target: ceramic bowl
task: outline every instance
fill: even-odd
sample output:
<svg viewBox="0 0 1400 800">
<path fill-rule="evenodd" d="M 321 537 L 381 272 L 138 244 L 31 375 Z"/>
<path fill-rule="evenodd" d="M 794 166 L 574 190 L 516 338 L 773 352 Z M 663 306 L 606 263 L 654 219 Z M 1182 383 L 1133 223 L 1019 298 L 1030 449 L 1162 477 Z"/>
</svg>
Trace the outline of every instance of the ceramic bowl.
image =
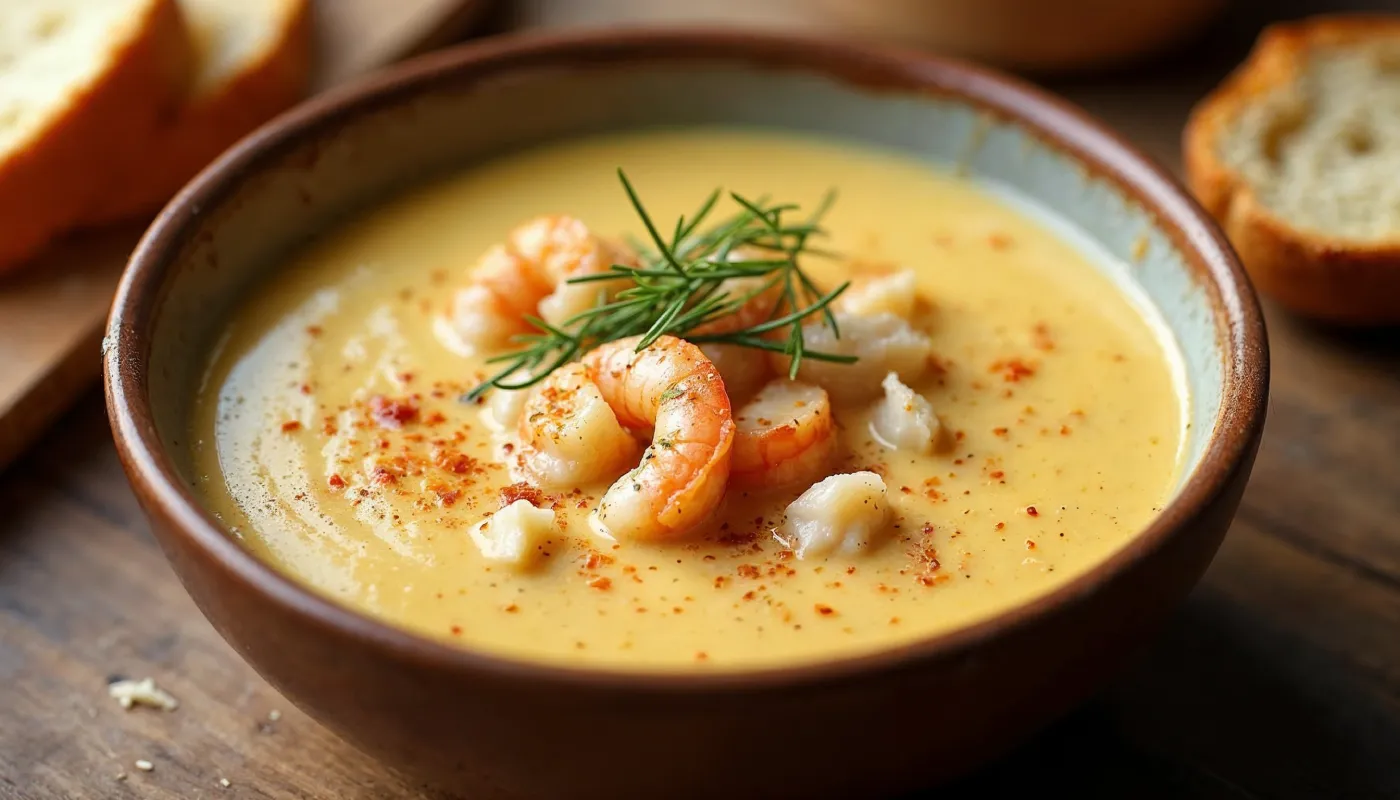
<svg viewBox="0 0 1400 800">
<path fill-rule="evenodd" d="M 1167 174 L 1074 107 L 1016 81 L 964 64 L 918 55 L 895 55 L 827 42 L 719 32 L 637 33 L 490 42 L 438 54 L 295 109 L 250 136 L 198 177 L 167 207 L 141 242 L 121 283 L 104 348 L 109 411 L 122 461 L 160 541 L 190 595 L 234 649 L 295 704 L 366 752 L 411 775 L 477 798 L 874 796 L 927 786 L 982 764 L 1082 700 L 1140 644 L 1198 580 L 1222 540 L 1250 471 L 1264 417 L 1268 370 L 1265 334 L 1255 296 L 1220 232 Z M 1191 396 L 1186 468 L 1172 500 L 1153 523 L 1103 564 L 1045 596 L 978 625 L 874 654 L 755 672 L 640 674 L 524 663 L 433 641 L 384 625 L 313 593 L 252 557 L 199 503 L 186 438 L 196 382 L 230 307 L 279 266 L 279 255 L 341 218 L 425 177 L 530 143 L 608 130 L 696 123 L 760 125 L 817 132 L 907 152 L 1001 186 L 1055 215 L 1123 264 L 1113 277 L 1157 307 L 1182 348 Z"/>
</svg>

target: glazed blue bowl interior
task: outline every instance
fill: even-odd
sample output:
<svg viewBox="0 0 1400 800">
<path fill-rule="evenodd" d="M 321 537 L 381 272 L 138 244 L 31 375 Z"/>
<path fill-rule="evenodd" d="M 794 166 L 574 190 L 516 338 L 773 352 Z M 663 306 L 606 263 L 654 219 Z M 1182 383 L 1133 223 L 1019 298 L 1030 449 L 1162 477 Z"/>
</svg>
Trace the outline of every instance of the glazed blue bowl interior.
<svg viewBox="0 0 1400 800">
<path fill-rule="evenodd" d="M 877 88 L 765 65 L 743 66 L 719 57 L 637 67 L 603 62 L 585 67 L 512 69 L 507 77 L 452 76 L 343 107 L 316 124 L 316 134 L 278 142 L 276 131 L 256 135 L 244 147 L 264 148 L 258 159 L 274 166 L 254 169 L 209 211 L 214 220 L 177 261 L 153 335 L 151 398 L 159 433 L 187 478 L 193 474 L 182 440 L 200 370 L 233 304 L 292 248 L 350 214 L 383 201 L 388 194 L 507 151 L 581 135 L 649 127 L 746 126 L 793 130 L 899 151 L 980 182 L 1066 233 L 1166 331 L 1177 347 L 1189 402 L 1184 464 L 1177 481 L 1184 484 L 1198 464 L 1220 416 L 1227 360 L 1210 284 L 1183 250 L 1187 241 L 1089 159 L 1098 132 L 1068 146 L 958 94 L 956 86 L 938 94 Z"/>
</svg>

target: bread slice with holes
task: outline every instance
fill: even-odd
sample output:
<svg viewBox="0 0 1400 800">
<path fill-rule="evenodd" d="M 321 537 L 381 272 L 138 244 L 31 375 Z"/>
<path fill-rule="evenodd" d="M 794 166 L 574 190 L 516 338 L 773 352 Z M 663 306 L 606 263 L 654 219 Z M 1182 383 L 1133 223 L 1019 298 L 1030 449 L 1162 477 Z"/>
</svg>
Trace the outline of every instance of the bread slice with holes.
<svg viewBox="0 0 1400 800">
<path fill-rule="evenodd" d="M 195 174 L 246 133 L 299 100 L 306 90 L 312 65 L 312 27 L 310 0 L 179 0 L 195 42 L 197 61 L 191 90 L 180 112 L 148 141 L 144 153 L 130 164 L 83 222 L 94 225 L 154 213 Z"/>
<path fill-rule="evenodd" d="M 185 94 L 192 63 L 190 40 L 175 0 L 5 0 L 0 6 L 0 269 L 20 263 L 80 220 L 95 205 L 112 165 L 135 157 Z"/>
<path fill-rule="evenodd" d="M 1184 134 L 1184 159 L 1190 188 L 1224 228 L 1260 291 L 1298 313 L 1343 324 L 1400 323 L 1400 16 L 1335 15 L 1273 26 L 1264 32 L 1246 61 L 1217 89 L 1194 109 Z"/>
</svg>

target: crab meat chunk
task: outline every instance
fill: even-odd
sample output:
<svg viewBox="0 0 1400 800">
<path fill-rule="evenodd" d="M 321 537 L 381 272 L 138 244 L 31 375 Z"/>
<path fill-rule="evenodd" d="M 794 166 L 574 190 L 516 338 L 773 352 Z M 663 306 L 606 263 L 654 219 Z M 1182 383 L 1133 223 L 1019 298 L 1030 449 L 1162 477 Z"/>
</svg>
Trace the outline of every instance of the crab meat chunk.
<svg viewBox="0 0 1400 800">
<path fill-rule="evenodd" d="M 852 364 L 807 358 L 802 361 L 797 379 L 824 387 L 835 404 L 869 401 L 879 395 L 880 378 L 893 370 L 904 381 L 916 381 L 926 373 L 934 362 L 933 343 L 927 335 L 911 326 L 909 322 L 889 312 L 866 316 L 837 312 L 835 318 L 839 326 L 839 335 L 821 319 L 805 323 L 803 329 L 804 345 L 807 350 L 857 357 Z M 771 357 L 780 374 L 787 374 L 790 364 L 789 357 L 781 353 L 771 353 Z"/>
<path fill-rule="evenodd" d="M 895 372 L 889 372 L 881 383 L 886 395 L 876 406 L 870 421 L 871 432 L 880 443 L 891 449 L 929 455 L 936 450 L 942 437 L 942 425 L 928 400 L 903 383 Z"/>
<path fill-rule="evenodd" d="M 537 508 L 522 498 L 499 510 L 473 527 L 468 533 L 485 559 L 519 570 L 528 570 L 543 557 L 547 544 L 558 535 L 554 510 Z"/>
<path fill-rule="evenodd" d="M 882 313 L 889 313 L 909 321 L 913 316 L 918 298 L 917 283 L 914 270 L 904 269 L 893 273 L 857 278 L 837 300 L 838 310 L 862 316 L 871 316 Z"/>
<path fill-rule="evenodd" d="M 787 507 L 780 533 L 799 558 L 820 557 L 833 554 L 854 555 L 871 547 L 876 536 L 887 527 L 889 514 L 886 487 L 881 477 L 873 472 L 863 471 L 830 476 L 812 486 Z"/>
</svg>

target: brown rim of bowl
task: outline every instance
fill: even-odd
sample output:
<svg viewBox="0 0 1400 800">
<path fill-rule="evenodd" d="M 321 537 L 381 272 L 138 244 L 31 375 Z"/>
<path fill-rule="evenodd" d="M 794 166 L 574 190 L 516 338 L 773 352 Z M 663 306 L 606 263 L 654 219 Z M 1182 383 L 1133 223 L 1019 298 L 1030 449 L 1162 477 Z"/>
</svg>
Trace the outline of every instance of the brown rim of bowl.
<svg viewBox="0 0 1400 800">
<path fill-rule="evenodd" d="M 898 671 L 931 659 L 963 656 L 991 638 L 1022 627 L 1091 595 L 1100 585 L 1161 549 L 1207 507 L 1242 461 L 1263 423 L 1268 379 L 1267 342 L 1258 301 L 1239 263 L 1219 229 L 1168 173 L 1075 106 L 1020 81 L 974 65 L 920 53 L 870 49 L 818 39 L 718 30 L 638 31 L 504 37 L 432 54 L 303 104 L 252 133 L 195 178 L 162 212 L 136 248 L 118 289 L 105 342 L 105 375 L 113 432 L 134 484 L 145 492 L 156 514 L 245 585 L 310 620 L 389 650 L 400 659 L 440 668 L 603 689 L 663 692 L 755 690 L 846 679 L 873 672 Z M 232 193 L 243 176 L 311 137 L 330 135 L 341 121 L 435 88 L 466 86 L 521 68 L 570 68 L 636 62 L 722 61 L 813 73 L 877 90 L 955 97 L 1018 124 L 1114 183 L 1157 217 L 1208 289 L 1227 362 L 1221 410 L 1199 465 L 1159 515 L 1114 555 L 1051 592 L 977 624 L 870 653 L 808 663 L 706 672 L 557 665 L 498 655 L 438 641 L 383 623 L 312 591 L 265 564 L 231 538 L 185 486 L 155 432 L 148 394 L 149 337 L 159 304 L 161 280 L 200 222 L 200 210 L 215 207 Z"/>
</svg>

